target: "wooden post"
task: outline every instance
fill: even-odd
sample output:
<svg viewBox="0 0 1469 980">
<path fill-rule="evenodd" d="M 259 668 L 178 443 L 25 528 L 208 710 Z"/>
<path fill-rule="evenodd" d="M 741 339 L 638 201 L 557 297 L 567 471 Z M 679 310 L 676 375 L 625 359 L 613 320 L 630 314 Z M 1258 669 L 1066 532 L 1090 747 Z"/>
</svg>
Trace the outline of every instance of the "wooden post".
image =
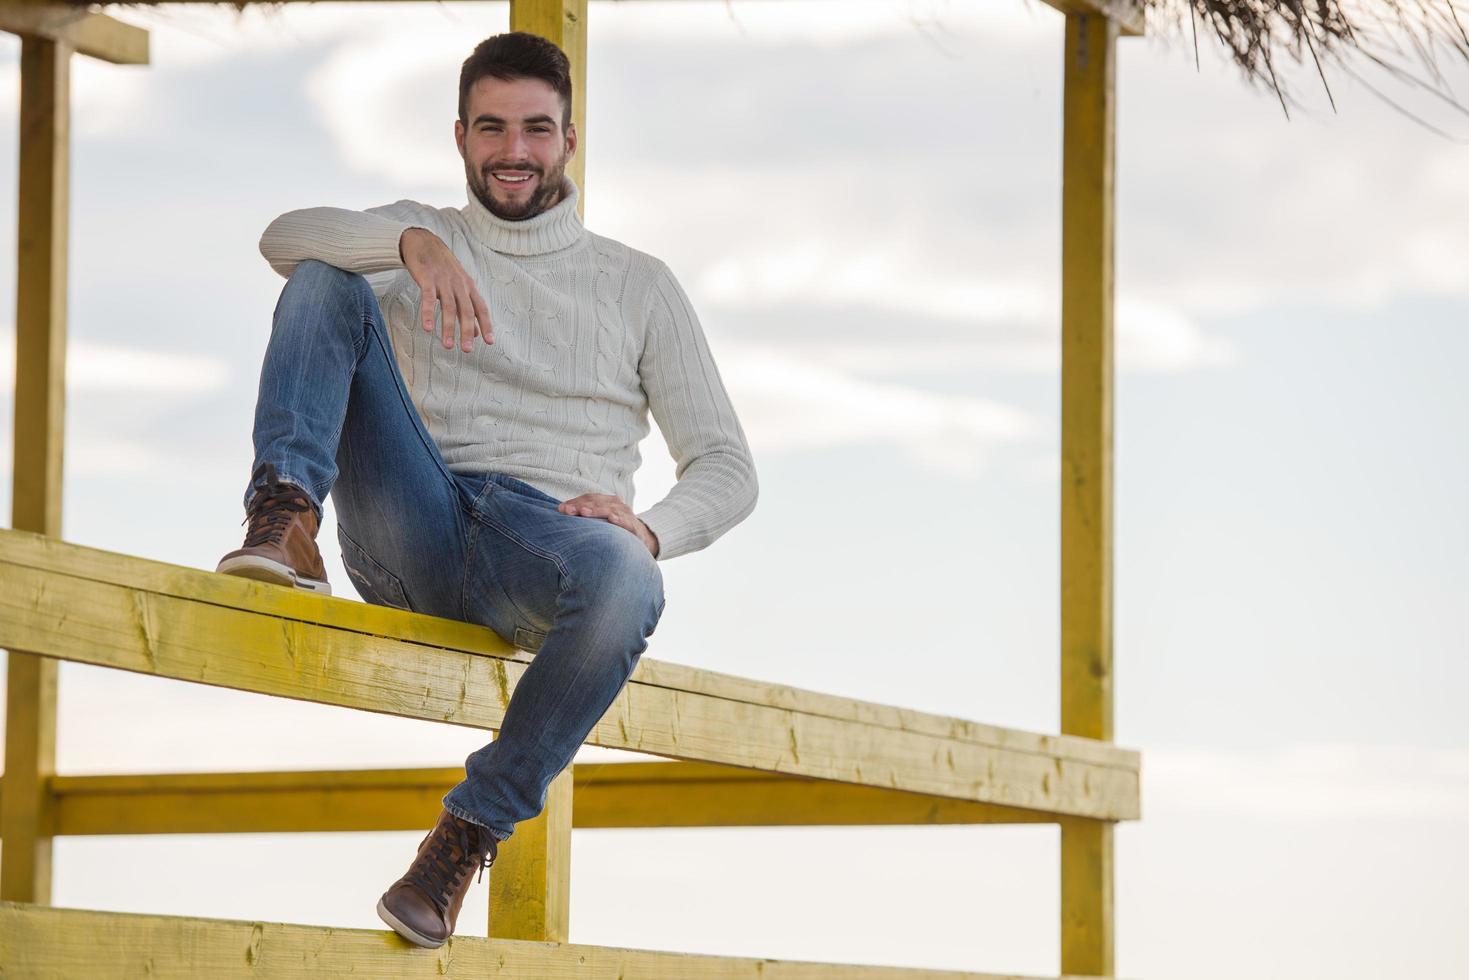
<svg viewBox="0 0 1469 980">
<path fill-rule="evenodd" d="M 573 768 L 569 767 L 550 784 L 544 810 L 538 818 L 518 824 L 515 834 L 502 845 L 490 876 L 490 905 L 488 935 L 494 938 L 562 942 L 568 942 Z"/>
<path fill-rule="evenodd" d="M 1112 500 L 1115 79 L 1116 23 L 1099 14 L 1067 14 L 1065 42 L 1063 194 L 1061 574 L 1061 733 L 1103 740 L 1113 739 L 1112 646 Z M 1061 823 L 1061 973 L 1104 976 L 1114 975 L 1113 823 L 1098 820 L 1066 819 Z"/>
<path fill-rule="evenodd" d="M 69 45 L 25 36 L 21 52 L 16 363 L 12 521 L 15 528 L 60 537 L 62 471 L 69 178 Z M 57 677 L 57 661 L 11 650 L 8 658 L 4 794 L 0 801 L 0 899 L 48 904 L 51 886 L 51 823 L 47 781 L 54 773 Z"/>
<path fill-rule="evenodd" d="M 581 190 L 580 211 L 584 214 L 586 195 L 585 173 L 586 127 L 587 0 L 510 0 L 510 30 L 529 32 L 546 38 L 559 46 L 570 60 L 573 94 L 572 123 L 578 133 L 578 148 L 566 172 Z"/>
<path fill-rule="evenodd" d="M 550 786 L 544 811 L 538 818 L 518 825 L 515 835 L 503 846 L 491 876 L 489 932 L 490 937 L 566 942 L 569 934 L 570 844 L 572 820 L 572 770 L 569 766 Z M 587 190 L 585 181 L 586 125 L 587 0 L 510 0 L 510 29 L 535 34 L 556 43 L 569 58 L 572 81 L 572 123 L 578 135 L 578 148 L 566 171 L 582 192 L 578 210 L 584 215 Z"/>
</svg>

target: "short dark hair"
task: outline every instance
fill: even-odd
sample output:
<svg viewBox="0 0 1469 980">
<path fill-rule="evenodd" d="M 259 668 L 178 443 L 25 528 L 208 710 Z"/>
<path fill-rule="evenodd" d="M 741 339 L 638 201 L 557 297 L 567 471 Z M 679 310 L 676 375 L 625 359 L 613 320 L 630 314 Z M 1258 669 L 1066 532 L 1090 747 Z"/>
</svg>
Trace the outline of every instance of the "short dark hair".
<svg viewBox="0 0 1469 980">
<path fill-rule="evenodd" d="M 570 126 L 572 112 L 572 85 L 569 59 L 559 47 L 547 39 L 530 33 L 517 31 L 494 35 L 481 42 L 463 64 L 460 77 L 458 109 L 460 121 L 467 125 L 467 106 L 469 91 L 480 78 L 491 77 L 507 81 L 524 78 L 538 79 L 547 82 L 562 100 L 564 109 L 562 123 L 563 131 Z"/>
</svg>

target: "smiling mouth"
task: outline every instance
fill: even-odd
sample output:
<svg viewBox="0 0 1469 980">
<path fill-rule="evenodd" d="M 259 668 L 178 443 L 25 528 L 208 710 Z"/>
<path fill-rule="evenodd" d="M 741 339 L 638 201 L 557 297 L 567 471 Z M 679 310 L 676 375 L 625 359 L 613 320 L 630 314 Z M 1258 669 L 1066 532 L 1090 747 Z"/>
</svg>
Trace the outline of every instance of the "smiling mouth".
<svg viewBox="0 0 1469 980">
<path fill-rule="evenodd" d="M 492 172 L 492 176 L 497 183 L 507 187 L 516 187 L 530 184 L 535 176 L 535 174 L 511 172 Z"/>
</svg>

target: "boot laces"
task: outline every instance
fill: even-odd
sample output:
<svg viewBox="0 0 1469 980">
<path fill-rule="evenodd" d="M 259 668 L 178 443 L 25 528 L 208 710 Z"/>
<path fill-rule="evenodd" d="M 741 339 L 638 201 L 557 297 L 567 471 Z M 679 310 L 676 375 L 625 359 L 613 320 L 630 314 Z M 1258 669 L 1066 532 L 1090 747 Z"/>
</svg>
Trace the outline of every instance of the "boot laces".
<svg viewBox="0 0 1469 980">
<path fill-rule="evenodd" d="M 244 545 L 248 547 L 279 543 L 292 522 L 294 514 L 312 511 L 311 503 L 302 489 L 292 484 L 279 481 L 273 464 L 265 463 L 257 473 L 257 492 L 251 501 L 245 520 L 249 525 Z"/>
<path fill-rule="evenodd" d="M 452 896 L 458 889 L 465 875 L 479 867 L 479 880 L 483 879 L 483 871 L 493 865 L 497 851 L 496 841 L 488 831 L 462 820 L 450 818 L 451 831 L 436 830 L 431 832 L 427 849 L 405 877 L 408 882 L 415 885 L 430 899 L 441 915 L 446 912 Z"/>
</svg>

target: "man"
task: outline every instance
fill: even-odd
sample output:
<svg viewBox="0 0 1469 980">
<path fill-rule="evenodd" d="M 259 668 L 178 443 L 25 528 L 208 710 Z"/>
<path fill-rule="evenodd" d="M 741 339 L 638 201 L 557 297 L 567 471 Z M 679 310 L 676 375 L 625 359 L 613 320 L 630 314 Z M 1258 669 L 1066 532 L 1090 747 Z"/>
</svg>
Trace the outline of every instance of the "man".
<svg viewBox="0 0 1469 980">
<path fill-rule="evenodd" d="M 447 941 L 476 870 L 489 865 L 517 822 L 539 814 L 548 788 L 624 685 L 664 609 L 658 561 L 703 548 L 752 512 L 758 488 L 749 448 L 688 299 L 664 263 L 583 228 L 577 213 L 578 188 L 563 173 L 577 146 L 568 59 L 549 41 L 517 31 L 481 42 L 462 67 L 455 138 L 468 181 L 469 204 L 455 211 L 406 201 L 361 212 L 319 207 L 287 213 L 270 224 L 259 243 L 264 256 L 288 281 L 275 312 L 257 403 L 245 546 L 223 557 L 219 571 L 330 594 L 315 538 L 326 493 L 335 501 L 343 561 L 361 595 L 371 602 L 482 624 L 535 656 L 512 695 L 497 739 L 468 757 L 465 778 L 444 797 L 443 810 L 408 870 L 378 901 L 379 916 L 410 942 L 433 948 Z M 678 483 L 661 502 L 634 513 L 632 480 L 651 410 L 676 462 Z"/>
</svg>

